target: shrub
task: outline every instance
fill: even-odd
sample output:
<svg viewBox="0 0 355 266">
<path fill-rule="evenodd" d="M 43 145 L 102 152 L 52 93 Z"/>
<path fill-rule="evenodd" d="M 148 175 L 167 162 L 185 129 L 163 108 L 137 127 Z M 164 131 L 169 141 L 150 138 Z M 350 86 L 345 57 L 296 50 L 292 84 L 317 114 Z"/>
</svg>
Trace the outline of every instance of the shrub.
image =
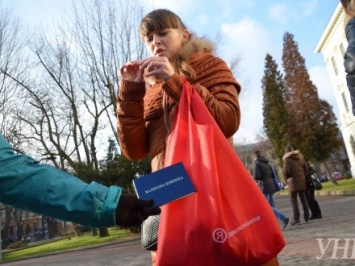
<svg viewBox="0 0 355 266">
<path fill-rule="evenodd" d="M 129 229 L 131 233 L 137 234 L 141 233 L 141 226 L 137 226 L 135 227 L 130 227 Z"/>
<path fill-rule="evenodd" d="M 352 176 L 351 172 L 346 172 L 346 174 L 345 172 L 343 176 L 344 178 L 345 179 L 351 179 L 352 177 Z"/>
<path fill-rule="evenodd" d="M 77 229 L 82 233 L 89 232 L 92 230 L 91 227 L 86 226 L 82 225 L 77 225 L 76 228 Z"/>
<path fill-rule="evenodd" d="M 7 249 L 16 249 L 25 247 L 29 244 L 25 243 L 22 239 L 21 241 L 18 241 L 7 246 Z"/>
</svg>

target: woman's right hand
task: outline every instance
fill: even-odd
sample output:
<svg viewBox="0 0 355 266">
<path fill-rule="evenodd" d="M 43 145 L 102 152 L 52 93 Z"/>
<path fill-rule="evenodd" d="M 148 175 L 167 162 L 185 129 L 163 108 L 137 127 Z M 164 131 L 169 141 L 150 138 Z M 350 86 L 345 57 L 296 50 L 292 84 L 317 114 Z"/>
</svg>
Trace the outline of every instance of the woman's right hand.
<svg viewBox="0 0 355 266">
<path fill-rule="evenodd" d="M 120 67 L 120 72 L 122 80 L 137 82 L 143 82 L 144 80 L 143 75 L 144 69 L 141 69 L 140 67 L 143 62 L 144 61 L 140 61 L 136 60 L 138 61 L 131 61 L 124 64 Z"/>
</svg>

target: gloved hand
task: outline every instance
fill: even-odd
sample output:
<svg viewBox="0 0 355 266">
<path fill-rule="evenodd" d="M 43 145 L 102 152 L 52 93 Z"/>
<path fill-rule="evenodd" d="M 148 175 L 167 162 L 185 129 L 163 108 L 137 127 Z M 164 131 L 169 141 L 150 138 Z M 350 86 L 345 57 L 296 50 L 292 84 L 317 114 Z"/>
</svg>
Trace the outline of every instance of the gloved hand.
<svg viewBox="0 0 355 266">
<path fill-rule="evenodd" d="M 138 199 L 135 195 L 127 194 L 122 194 L 117 207 L 116 212 L 116 224 L 124 227 L 135 226 L 140 225 L 148 216 L 153 215 L 158 215 L 161 211 L 159 207 L 152 208 L 154 201 L 152 200 L 147 201 Z"/>
</svg>

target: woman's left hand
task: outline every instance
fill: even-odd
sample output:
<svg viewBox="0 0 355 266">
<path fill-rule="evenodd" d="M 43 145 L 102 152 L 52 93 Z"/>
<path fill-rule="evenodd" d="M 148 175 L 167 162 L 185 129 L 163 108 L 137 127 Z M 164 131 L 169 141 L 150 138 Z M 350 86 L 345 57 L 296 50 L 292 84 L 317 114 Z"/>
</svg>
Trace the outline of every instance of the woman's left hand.
<svg viewBox="0 0 355 266">
<path fill-rule="evenodd" d="M 120 67 L 120 72 L 122 80 L 137 82 L 143 82 L 143 74 L 141 66 L 142 61 L 141 61 L 135 60 L 137 61 L 131 61 L 124 64 Z"/>
<path fill-rule="evenodd" d="M 167 57 L 151 57 L 151 58 L 144 60 L 144 61 L 141 66 L 142 69 L 145 69 L 144 74 L 145 77 L 149 77 L 154 76 L 161 80 L 165 82 L 175 73 L 175 71 L 168 59 Z"/>
</svg>

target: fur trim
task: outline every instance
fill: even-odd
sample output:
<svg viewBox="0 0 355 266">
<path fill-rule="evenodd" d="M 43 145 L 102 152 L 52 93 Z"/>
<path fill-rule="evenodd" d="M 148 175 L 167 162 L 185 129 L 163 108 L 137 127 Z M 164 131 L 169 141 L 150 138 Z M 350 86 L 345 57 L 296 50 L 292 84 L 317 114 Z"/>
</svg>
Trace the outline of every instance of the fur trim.
<svg viewBox="0 0 355 266">
<path fill-rule="evenodd" d="M 295 150 L 287 153 L 283 156 L 283 160 L 287 159 L 285 158 L 293 157 L 299 159 L 301 156 L 301 152 L 300 154 L 299 150 Z"/>
<path fill-rule="evenodd" d="M 215 48 L 212 42 L 207 39 L 202 38 L 192 37 L 181 49 L 179 53 L 182 59 L 185 60 L 189 59 L 192 55 L 198 52 L 208 52 L 214 54 L 215 52 Z"/>
</svg>

